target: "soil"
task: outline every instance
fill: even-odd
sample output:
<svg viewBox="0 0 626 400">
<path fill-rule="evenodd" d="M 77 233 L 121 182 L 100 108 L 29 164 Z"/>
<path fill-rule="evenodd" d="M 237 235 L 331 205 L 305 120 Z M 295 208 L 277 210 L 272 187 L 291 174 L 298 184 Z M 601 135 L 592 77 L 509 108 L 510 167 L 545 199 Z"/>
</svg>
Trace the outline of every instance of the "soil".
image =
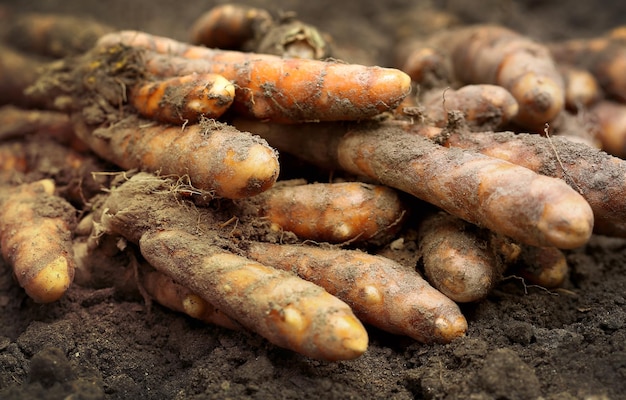
<svg viewBox="0 0 626 400">
<path fill-rule="evenodd" d="M 0 263 L 0 398 L 9 399 L 170 399 L 421 399 L 613 399 L 626 398 L 626 240 L 594 236 L 586 247 L 567 252 L 571 272 L 562 288 L 552 290 L 525 284 L 515 275 L 508 275 L 483 302 L 461 306 L 470 326 L 466 336 L 446 345 L 425 345 L 368 327 L 371 342 L 368 351 L 356 360 L 331 363 L 313 360 L 272 345 L 255 334 L 209 326 L 156 305 L 148 310 L 142 301 L 120 295 L 115 289 L 72 286 L 66 296 L 54 304 L 35 304 L 14 281 L 8 267 Z M 390 66 L 393 43 L 402 32 L 419 31 L 420 6 L 408 0 L 362 2 L 357 0 L 304 2 L 262 0 L 243 2 L 263 6 L 270 10 L 296 10 L 300 18 L 329 32 L 338 46 L 351 50 L 354 56 Z M 626 8 L 626 3 L 604 1 L 550 2 L 485 0 L 475 4 L 456 0 L 433 2 L 436 6 L 455 13 L 463 23 L 495 21 L 542 40 L 593 36 L 617 25 Z M 4 0 L 0 5 L 14 11 L 46 11 L 88 16 L 120 28 L 139 29 L 184 40 L 190 24 L 214 2 L 51 0 L 10 2 Z M 405 254 L 395 254 L 398 259 L 415 262 L 411 246 L 404 246 Z"/>
</svg>

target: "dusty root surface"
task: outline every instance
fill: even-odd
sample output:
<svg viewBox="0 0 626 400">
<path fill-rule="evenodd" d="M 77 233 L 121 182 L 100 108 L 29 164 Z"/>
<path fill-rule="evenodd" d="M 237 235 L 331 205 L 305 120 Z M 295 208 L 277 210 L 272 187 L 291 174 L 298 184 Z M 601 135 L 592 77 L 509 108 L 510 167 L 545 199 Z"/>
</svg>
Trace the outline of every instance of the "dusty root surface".
<svg viewBox="0 0 626 400">
<path fill-rule="evenodd" d="M 586 247 L 567 253 L 571 270 L 564 288 L 553 291 L 526 286 L 513 275 L 504 280 L 485 301 L 462 307 L 470 326 L 466 337 L 447 345 L 424 345 L 369 328 L 371 343 L 368 352 L 355 361 L 332 363 L 315 361 L 273 346 L 256 335 L 208 326 L 155 305 L 149 312 L 141 301 L 120 297 L 111 288 L 92 289 L 74 285 L 61 301 L 46 305 L 34 304 L 15 283 L 6 265 L 0 265 L 0 398 L 7 399 L 39 398 L 44 399 L 227 399 L 361 399 L 539 399 L 617 399 L 626 397 L 626 241 L 595 236 Z M 387 66 L 395 30 L 418 18 L 419 9 L 406 0 L 372 2 L 342 1 L 278 2 L 255 2 L 271 9 L 298 10 L 301 18 L 330 32 L 337 42 L 366 53 Z M 626 6 L 607 1 L 604 7 L 591 1 L 569 3 L 507 2 L 487 0 L 477 4 L 453 0 L 438 2 L 469 22 L 487 21 L 502 23 L 541 39 L 588 36 L 613 27 Z M 5 2 L 11 8 L 89 15 L 120 28 L 133 28 L 184 39 L 189 24 L 213 2 L 167 2 L 81 1 Z M 411 245 L 397 258 L 412 260 Z"/>
</svg>

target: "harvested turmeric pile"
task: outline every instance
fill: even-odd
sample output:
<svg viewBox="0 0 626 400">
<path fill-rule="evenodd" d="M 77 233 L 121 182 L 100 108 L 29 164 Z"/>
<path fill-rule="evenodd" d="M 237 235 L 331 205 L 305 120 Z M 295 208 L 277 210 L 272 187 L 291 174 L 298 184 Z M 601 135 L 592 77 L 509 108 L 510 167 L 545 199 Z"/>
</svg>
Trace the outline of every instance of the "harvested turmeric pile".
<svg viewBox="0 0 626 400">
<path fill-rule="evenodd" d="M 0 52 L 0 93 L 0 250 L 26 294 L 36 302 L 56 302 L 75 284 L 135 292 L 150 306 L 153 302 L 201 321 L 228 329 L 248 329 L 271 343 L 315 359 L 334 361 L 355 359 L 367 351 L 369 326 L 426 343 L 448 343 L 466 334 L 469 322 L 457 304 L 484 300 L 507 274 L 516 274 L 533 285 L 556 288 L 567 278 L 567 252 L 586 245 L 593 233 L 626 238 L 626 160 L 626 130 L 623 126 L 621 84 L 614 65 L 621 65 L 624 42 L 618 31 L 589 43 L 584 41 L 544 44 L 501 26 L 476 25 L 426 31 L 397 47 L 397 68 L 356 64 L 335 59 L 331 37 L 288 13 L 276 18 L 267 10 L 229 4 L 206 11 L 189 30 L 189 43 L 138 31 L 119 31 L 97 24 L 69 43 L 77 24 L 70 19 L 33 15 L 8 28 Z M 415 244 L 410 257 L 393 257 L 405 239 Z M 584 118 L 585 132 L 573 134 L 569 127 Z M 58 156 L 44 158 L 38 151 L 44 148 Z M 28 21 L 42 21 L 35 30 Z"/>
</svg>

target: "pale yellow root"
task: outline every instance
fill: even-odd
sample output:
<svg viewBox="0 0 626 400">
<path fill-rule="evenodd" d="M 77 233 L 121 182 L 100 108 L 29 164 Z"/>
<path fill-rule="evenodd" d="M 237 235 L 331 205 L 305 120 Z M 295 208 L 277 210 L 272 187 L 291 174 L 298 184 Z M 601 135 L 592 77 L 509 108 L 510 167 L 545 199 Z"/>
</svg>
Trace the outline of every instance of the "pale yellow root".
<svg viewBox="0 0 626 400">
<path fill-rule="evenodd" d="M 597 121 L 600 127 L 598 136 L 603 150 L 610 154 L 623 159 L 626 158 L 626 104 L 608 100 L 604 100 L 597 103 L 591 107 L 590 111 Z"/>
<path fill-rule="evenodd" d="M 419 232 L 419 249 L 427 280 L 436 288 L 451 299 L 457 302 L 472 302 L 484 299 L 500 280 L 504 266 L 499 256 L 489 243 L 489 234 L 447 213 L 437 213 L 427 217 L 421 222 Z"/>
<path fill-rule="evenodd" d="M 360 251 L 345 250 L 298 245 L 283 245 L 255 242 L 245 247 L 248 257 L 269 265 L 292 272 L 305 279 L 319 285 L 348 303 L 361 320 L 391 333 L 405 335 L 425 343 L 446 343 L 466 334 L 467 322 L 454 302 L 432 287 L 413 269 L 405 267 L 385 257 L 371 255 Z"/>
<path fill-rule="evenodd" d="M 320 287 L 286 272 L 275 269 L 227 252 L 208 243 L 201 237 L 175 230 L 144 234 L 138 242 L 143 256 L 156 269 L 168 275 L 226 313 L 247 328 L 259 334 L 278 346 L 287 348 L 312 358 L 333 361 L 355 359 L 367 349 L 368 341 L 367 333 L 361 323 L 353 314 L 349 306 Z"/>
<path fill-rule="evenodd" d="M 559 65 L 559 70 L 564 79 L 565 89 L 565 105 L 568 110 L 581 110 L 602 98 L 602 91 L 595 77 L 588 71 L 584 69 L 575 67 L 568 65 Z"/>
<path fill-rule="evenodd" d="M 143 274 L 141 282 L 144 288 L 151 297 L 160 304 L 172 310 L 184 313 L 192 317 L 208 323 L 217 325 L 231 329 L 240 329 L 241 325 L 220 311 L 201 297 L 185 287 L 177 283 L 167 275 L 157 271 L 151 271 Z"/>
<path fill-rule="evenodd" d="M 48 303 L 58 300 L 69 288 L 74 276 L 74 263 L 71 238 L 75 219 L 73 207 L 64 200 L 53 195 L 54 185 L 53 180 L 43 180 L 9 189 L 0 196 L 0 245 L 4 259 L 11 265 L 18 282 L 32 299 L 39 303 Z"/>
<path fill-rule="evenodd" d="M 183 127 L 160 124 L 132 117 L 126 119 L 111 127 L 93 127 L 86 124 L 81 115 L 77 114 L 73 118 L 77 134 L 82 139 L 101 157 L 125 169 L 139 169 L 152 172 L 159 172 L 164 175 L 187 176 L 194 187 L 208 191 L 215 191 L 216 195 L 228 198 L 241 198 L 255 195 L 271 187 L 278 177 L 279 169 L 277 154 L 265 141 L 248 133 L 239 131 L 231 126 L 211 120 Z"/>
</svg>

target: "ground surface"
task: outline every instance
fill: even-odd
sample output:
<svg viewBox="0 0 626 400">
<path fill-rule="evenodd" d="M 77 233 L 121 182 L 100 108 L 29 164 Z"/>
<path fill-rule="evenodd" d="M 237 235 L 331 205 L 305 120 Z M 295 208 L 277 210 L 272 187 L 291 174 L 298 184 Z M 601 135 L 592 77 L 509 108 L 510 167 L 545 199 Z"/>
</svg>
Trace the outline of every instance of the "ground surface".
<svg viewBox="0 0 626 400">
<path fill-rule="evenodd" d="M 514 277 L 505 280 L 484 302 L 462 307 L 470 325 L 467 336 L 448 345 L 425 345 L 370 329 L 371 344 L 367 353 L 356 361 L 333 363 L 314 361 L 272 346 L 256 335 L 207 326 L 156 306 L 148 313 L 142 302 L 119 298 L 107 287 L 98 290 L 74 286 L 60 302 L 47 305 L 34 304 L 14 282 L 6 266 L 0 264 L 0 398 L 97 399 L 145 398 L 212 399 L 240 398 L 269 399 L 355 399 L 427 399 L 617 399 L 626 397 L 626 241 L 595 236 L 587 247 L 569 252 L 570 275 L 563 289 L 550 292 L 538 287 L 526 287 Z M 397 31 L 419 17 L 409 1 L 397 0 L 375 2 L 345 1 L 289 2 L 256 1 L 260 5 L 273 4 L 270 9 L 298 10 L 302 19 L 314 23 L 331 33 L 339 44 L 360 49 L 381 64 L 390 64 L 390 49 Z M 592 2 L 505 2 L 488 0 L 469 6 L 459 0 L 435 3 L 458 13 L 467 22 L 486 21 L 503 23 L 540 39 L 589 36 L 616 25 L 626 6 L 606 1 L 605 8 Z M 183 39 L 191 22 L 214 2 L 120 1 L 49 1 L 44 2 L 26 1 L 0 3 L 24 10 L 52 11 L 88 15 L 121 28 L 134 28 Z"/>
</svg>

